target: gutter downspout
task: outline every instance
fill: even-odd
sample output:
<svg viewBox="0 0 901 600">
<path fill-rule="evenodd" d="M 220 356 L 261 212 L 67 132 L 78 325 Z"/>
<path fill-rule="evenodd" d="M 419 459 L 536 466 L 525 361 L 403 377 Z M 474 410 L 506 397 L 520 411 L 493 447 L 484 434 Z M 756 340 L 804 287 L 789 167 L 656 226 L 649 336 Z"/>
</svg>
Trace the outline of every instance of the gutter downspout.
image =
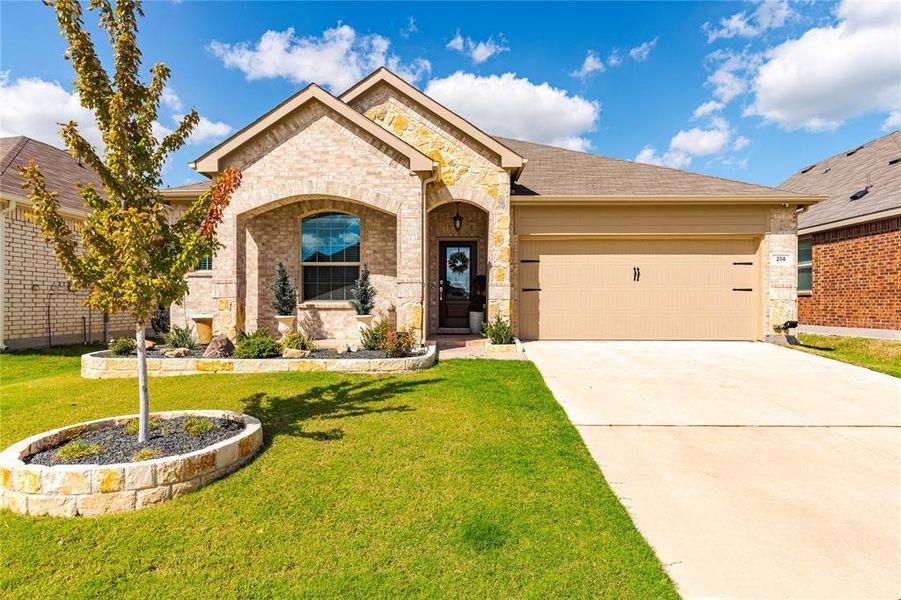
<svg viewBox="0 0 901 600">
<path fill-rule="evenodd" d="M 6 351 L 7 347 L 5 344 L 5 288 L 6 277 L 5 268 L 6 261 L 5 248 L 6 224 L 6 216 L 13 213 L 17 207 L 17 200 L 14 198 L 7 198 L 8 206 L 0 212 L 0 352 Z"/>
<path fill-rule="evenodd" d="M 425 344 L 428 336 L 429 318 L 428 310 L 429 302 L 428 257 L 428 241 L 427 220 L 428 216 L 427 203 L 427 188 L 428 184 L 437 181 L 440 175 L 440 165 L 437 161 L 433 163 L 433 170 L 432 175 L 422 180 L 422 232 L 421 249 L 422 259 L 421 270 L 422 308 L 421 345 Z"/>
</svg>

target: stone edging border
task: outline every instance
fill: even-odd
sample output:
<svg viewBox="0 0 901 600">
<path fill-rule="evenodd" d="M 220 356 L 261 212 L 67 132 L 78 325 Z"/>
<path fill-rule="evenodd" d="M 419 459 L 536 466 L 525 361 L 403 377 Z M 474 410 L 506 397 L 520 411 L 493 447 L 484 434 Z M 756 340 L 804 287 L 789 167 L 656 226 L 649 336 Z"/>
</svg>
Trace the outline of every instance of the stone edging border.
<svg viewBox="0 0 901 600">
<path fill-rule="evenodd" d="M 437 356 L 436 345 L 429 345 L 425 354 L 413 357 L 369 359 L 322 359 L 302 358 L 240 359 L 230 358 L 218 359 L 187 357 L 183 358 L 147 358 L 147 368 L 149 376 L 168 376 L 207 373 L 256 373 L 324 371 L 343 372 L 380 373 L 410 371 L 429 368 L 435 364 Z M 102 351 L 81 355 L 81 376 L 87 379 L 137 377 L 137 359 L 129 357 L 100 357 Z"/>
<path fill-rule="evenodd" d="M 138 417 L 131 415 L 95 420 L 37 434 L 12 445 L 0 453 L 0 506 L 19 514 L 37 516 L 96 516 L 133 511 L 195 491 L 236 470 L 255 456 L 261 449 L 263 440 L 261 421 L 248 415 L 220 410 L 187 410 L 153 413 L 157 417 L 202 416 L 223 418 L 243 422 L 246 426 L 243 432 L 208 447 L 191 453 L 132 463 L 42 466 L 24 463 L 21 458 L 62 441 L 87 428 L 93 428 Z"/>
</svg>

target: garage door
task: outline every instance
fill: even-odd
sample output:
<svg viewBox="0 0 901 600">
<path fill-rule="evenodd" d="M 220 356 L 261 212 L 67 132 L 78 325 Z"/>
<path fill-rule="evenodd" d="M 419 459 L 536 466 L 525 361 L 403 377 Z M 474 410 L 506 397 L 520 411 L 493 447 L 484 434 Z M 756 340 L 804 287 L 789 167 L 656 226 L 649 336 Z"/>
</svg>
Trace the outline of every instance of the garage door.
<svg viewBox="0 0 901 600">
<path fill-rule="evenodd" d="M 528 239 L 520 241 L 520 335 L 523 339 L 576 340 L 605 339 L 674 339 L 742 340 L 755 338 L 759 293 L 755 239 L 718 240 L 678 239 L 540 240 Z"/>
</svg>

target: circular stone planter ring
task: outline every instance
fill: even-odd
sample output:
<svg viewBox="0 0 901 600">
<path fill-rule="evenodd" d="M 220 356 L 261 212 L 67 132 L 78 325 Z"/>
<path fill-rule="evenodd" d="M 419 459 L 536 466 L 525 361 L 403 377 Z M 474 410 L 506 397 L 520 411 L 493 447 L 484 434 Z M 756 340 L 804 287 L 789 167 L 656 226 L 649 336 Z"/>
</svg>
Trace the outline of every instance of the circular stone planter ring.
<svg viewBox="0 0 901 600">
<path fill-rule="evenodd" d="M 137 418 L 133 415 L 96 420 L 38 434 L 10 446 L 0 454 L 0 506 L 16 513 L 37 516 L 95 516 L 133 511 L 197 490 L 234 471 L 255 456 L 262 448 L 262 427 L 259 420 L 245 414 L 215 410 L 192 410 L 153 413 L 153 417 L 165 419 L 186 416 L 195 416 L 228 419 L 246 424 L 244 430 L 229 438 L 195 452 L 138 462 L 102 465 L 94 464 L 59 465 L 51 467 L 24 463 L 22 459 L 47 448 L 56 446 L 85 431 Z"/>
</svg>

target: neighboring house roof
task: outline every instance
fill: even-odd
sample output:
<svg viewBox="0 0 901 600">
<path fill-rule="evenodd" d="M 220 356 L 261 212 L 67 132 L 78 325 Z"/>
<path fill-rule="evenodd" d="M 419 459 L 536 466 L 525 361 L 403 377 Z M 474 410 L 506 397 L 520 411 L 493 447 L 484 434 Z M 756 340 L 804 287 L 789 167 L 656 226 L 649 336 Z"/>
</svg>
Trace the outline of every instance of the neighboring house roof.
<svg viewBox="0 0 901 600">
<path fill-rule="evenodd" d="M 32 159 L 38 164 L 47 182 L 47 189 L 58 193 L 58 198 L 61 208 L 81 213 L 86 210 L 78 188 L 78 183 L 93 183 L 100 194 L 104 193 L 101 179 L 93 170 L 81 164 L 66 151 L 24 136 L 0 138 L 0 191 L 3 195 L 18 198 L 27 198 L 27 191 L 21 187 L 24 180 L 17 171 L 17 165 L 27 165 Z"/>
<path fill-rule="evenodd" d="M 828 200 L 810 208 L 799 216 L 799 229 L 803 232 L 814 229 L 820 231 L 884 218 L 901 213 L 901 135 L 901 130 L 889 134 L 803 168 L 782 183 L 781 187 L 799 192 L 829 195 Z M 850 200 L 851 195 L 865 189 L 869 183 L 870 187 L 867 194 L 856 200 Z"/>
<path fill-rule="evenodd" d="M 418 172 L 431 172 L 434 168 L 434 161 L 398 137 L 392 134 L 351 108 L 343 102 L 315 84 L 311 84 L 289 98 L 196 160 L 190 165 L 199 172 L 205 174 L 216 174 L 219 170 L 219 160 L 256 136 L 261 134 L 284 117 L 308 102 L 317 100 L 410 160 L 410 170 Z"/>
<path fill-rule="evenodd" d="M 663 167 L 613 158 L 518 140 L 499 137 L 500 141 L 527 159 L 529 164 L 512 188 L 512 195 L 521 197 L 536 196 L 728 196 L 770 197 L 784 198 L 797 196 L 799 200 L 804 196 L 789 191 Z"/>
<path fill-rule="evenodd" d="M 500 156 L 502 168 L 522 169 L 524 163 L 523 158 L 511 148 L 506 146 L 500 139 L 489 135 L 462 117 L 440 104 L 412 85 L 386 68 L 380 67 L 347 90 L 340 96 L 340 100 L 348 104 L 368 90 L 377 85 L 383 83 L 391 86 L 485 146 Z"/>
</svg>

